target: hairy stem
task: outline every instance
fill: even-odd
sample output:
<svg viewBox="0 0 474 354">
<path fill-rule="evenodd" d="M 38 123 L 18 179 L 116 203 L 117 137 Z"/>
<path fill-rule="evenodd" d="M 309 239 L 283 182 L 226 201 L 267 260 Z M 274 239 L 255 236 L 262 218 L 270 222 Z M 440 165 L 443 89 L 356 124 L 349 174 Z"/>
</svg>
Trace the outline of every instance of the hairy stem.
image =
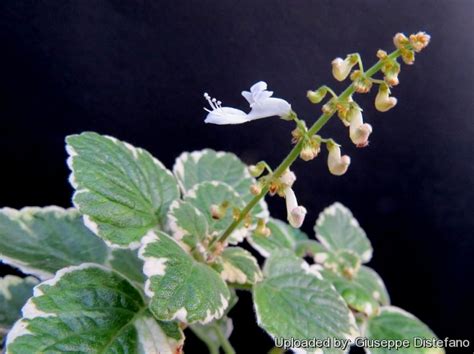
<svg viewBox="0 0 474 354">
<path fill-rule="evenodd" d="M 226 240 L 245 218 L 255 205 L 257 205 L 260 200 L 265 197 L 269 189 L 269 182 L 262 188 L 261 193 L 256 196 L 251 200 L 248 203 L 241 212 L 238 218 L 232 222 L 229 226 L 219 238 L 217 242 L 225 242 Z M 273 177 L 277 178 L 282 175 L 285 170 L 291 166 L 298 157 L 303 146 L 303 142 L 299 141 L 293 148 L 273 173 Z M 319 132 L 335 113 L 323 113 L 317 120 L 308 131 L 308 135 L 311 136 Z M 366 77 L 371 77 L 379 71 L 382 67 L 384 61 L 380 60 L 371 67 L 364 73 Z M 346 99 L 355 92 L 354 86 L 351 83 L 338 97 L 338 99 Z M 388 55 L 391 59 L 395 59 L 402 53 L 397 49 Z"/>
</svg>

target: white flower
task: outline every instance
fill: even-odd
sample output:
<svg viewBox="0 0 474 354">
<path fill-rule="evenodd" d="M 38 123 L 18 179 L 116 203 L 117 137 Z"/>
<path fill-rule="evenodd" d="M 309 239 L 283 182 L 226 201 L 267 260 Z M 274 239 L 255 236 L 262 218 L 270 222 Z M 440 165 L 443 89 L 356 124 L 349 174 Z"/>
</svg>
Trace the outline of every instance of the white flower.
<svg viewBox="0 0 474 354">
<path fill-rule="evenodd" d="M 349 156 L 345 155 L 341 157 L 341 151 L 339 145 L 333 143 L 329 144 L 328 142 L 327 147 L 329 152 L 328 157 L 328 167 L 330 171 L 334 175 L 339 176 L 345 174 L 350 164 L 351 160 Z"/>
<path fill-rule="evenodd" d="M 360 109 L 356 108 L 351 108 L 349 113 L 350 127 L 349 129 L 350 133 L 350 137 L 353 143 L 358 147 L 364 147 L 368 145 L 368 139 L 372 131 L 372 125 L 365 123 L 363 123 L 363 119 L 362 114 Z"/>
<path fill-rule="evenodd" d="M 307 211 L 303 206 L 299 206 L 294 192 L 291 187 L 286 187 L 284 191 L 285 195 L 286 204 L 287 212 L 287 218 L 291 226 L 298 228 L 303 224 Z"/>
<path fill-rule="evenodd" d="M 243 91 L 242 95 L 248 102 L 251 108 L 250 112 L 246 113 L 238 109 L 227 107 L 222 107 L 220 102 L 205 93 L 204 96 L 209 103 L 212 109 L 210 110 L 205 108 L 208 114 L 204 122 L 209 123 L 222 125 L 227 124 L 239 124 L 262 118 L 274 116 L 287 117 L 291 112 L 291 105 L 283 99 L 271 97 L 274 93 L 267 90 L 267 83 L 260 81 L 252 86 L 249 91 Z"/>
<path fill-rule="evenodd" d="M 394 97 L 390 97 L 390 89 L 385 85 L 380 85 L 379 90 L 376 96 L 375 101 L 375 106 L 377 110 L 381 112 L 385 112 L 389 110 L 394 107 L 397 103 L 397 99 Z"/>
</svg>

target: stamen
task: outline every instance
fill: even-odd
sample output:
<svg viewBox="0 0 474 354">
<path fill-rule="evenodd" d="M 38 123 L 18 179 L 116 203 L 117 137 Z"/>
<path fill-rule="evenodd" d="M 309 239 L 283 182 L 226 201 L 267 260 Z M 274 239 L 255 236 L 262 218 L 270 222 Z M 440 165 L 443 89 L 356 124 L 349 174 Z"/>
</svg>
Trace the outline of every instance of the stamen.
<svg viewBox="0 0 474 354">
<path fill-rule="evenodd" d="M 207 92 L 203 94 L 205 98 L 208 102 L 212 109 L 212 111 L 206 108 L 204 108 L 204 110 L 210 113 L 211 112 L 219 109 L 223 107 L 221 106 L 222 102 L 217 100 L 216 98 L 211 98 L 209 94 Z"/>
</svg>

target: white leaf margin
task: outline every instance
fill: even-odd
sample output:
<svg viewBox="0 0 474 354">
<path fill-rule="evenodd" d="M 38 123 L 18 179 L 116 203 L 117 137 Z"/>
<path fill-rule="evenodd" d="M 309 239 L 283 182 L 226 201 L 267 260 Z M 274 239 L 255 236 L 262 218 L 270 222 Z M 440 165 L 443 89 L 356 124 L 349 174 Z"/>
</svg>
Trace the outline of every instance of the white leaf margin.
<svg viewBox="0 0 474 354">
<path fill-rule="evenodd" d="M 184 163 L 190 159 L 196 164 L 198 164 L 200 159 L 206 154 L 211 152 L 215 152 L 217 159 L 227 155 L 228 157 L 232 159 L 236 162 L 244 166 L 243 178 L 247 178 L 255 180 L 250 174 L 244 162 L 235 154 L 231 152 L 223 151 L 217 151 L 210 149 L 203 149 L 190 152 L 182 152 L 176 159 L 172 169 L 182 193 L 185 195 L 188 191 L 185 187 L 182 181 L 185 175 L 185 170 Z M 255 217 L 264 219 L 265 223 L 270 216 L 267 203 L 263 197 L 258 203 L 262 210 L 259 214 L 255 215 Z M 224 181 L 216 181 L 218 182 L 227 183 Z M 205 182 L 204 180 L 199 183 Z"/>
<path fill-rule="evenodd" d="M 152 230 L 141 240 L 142 244 L 138 254 L 140 259 L 144 261 L 143 271 L 147 278 L 145 282 L 144 291 L 149 298 L 152 298 L 155 294 L 151 289 L 151 277 L 156 276 L 161 276 L 165 275 L 167 258 L 159 258 L 148 256 L 144 254 L 148 245 L 160 241 L 159 236 Z M 221 296 L 221 306 L 212 313 L 208 308 L 206 318 L 197 322 L 201 324 L 206 324 L 212 321 L 212 320 L 221 318 L 229 304 L 229 299 L 226 299 L 222 293 Z M 174 313 L 170 320 L 177 320 L 181 322 L 187 323 L 187 310 L 183 306 Z M 175 242 L 183 251 L 187 253 L 186 249 L 182 244 L 172 237 L 169 237 L 171 241 Z"/>
<path fill-rule="evenodd" d="M 323 275 L 319 272 L 324 268 L 316 263 L 311 265 L 304 260 L 300 260 L 301 262 L 301 268 L 304 272 L 304 273 L 315 277 L 320 280 L 324 280 Z M 355 317 L 349 309 L 349 320 L 351 327 L 355 331 L 344 335 L 348 339 L 352 342 L 360 335 L 359 331 L 355 332 L 358 328 Z M 310 351 L 300 348 L 288 348 L 297 354 L 324 354 L 324 351 L 322 349 L 318 348 L 312 351 Z M 264 328 L 262 324 L 263 322 L 260 316 L 257 303 L 253 301 L 257 322 L 260 328 Z M 339 294 L 336 289 L 332 283 L 328 281 L 329 285 L 335 291 L 335 296 L 343 303 L 345 303 L 344 299 Z M 265 329 L 264 331 L 275 341 L 276 335 L 269 332 Z"/>
<path fill-rule="evenodd" d="M 44 207 L 27 206 L 17 210 L 9 207 L 5 207 L 1 209 L 4 215 L 8 217 L 13 221 L 18 222 L 19 218 L 23 214 L 33 213 L 41 211 L 50 212 L 54 212 L 64 214 L 78 209 L 72 208 L 62 208 L 58 206 L 54 205 Z M 1 253 L 0 254 L 0 260 L 4 263 L 20 270 L 22 273 L 32 275 L 42 280 L 46 280 L 52 278 L 54 275 L 54 273 L 49 272 L 33 267 L 21 260 L 14 258 L 9 257 Z M 27 232 L 29 233 L 33 231 L 26 227 L 23 223 L 19 223 L 19 226 Z"/>
<path fill-rule="evenodd" d="M 350 223 L 353 227 L 359 228 L 363 231 L 359 223 L 352 213 L 349 209 L 339 202 L 336 202 L 331 205 L 327 207 L 320 213 L 316 222 L 317 226 L 321 227 L 325 220 L 327 215 L 334 216 L 336 215 L 337 210 L 350 217 Z M 372 258 L 373 254 L 373 249 L 371 245 L 370 241 L 367 237 L 370 247 L 370 249 L 366 250 L 361 256 L 362 263 L 367 263 Z M 317 232 L 316 237 L 327 250 L 332 250 L 332 248 L 328 242 L 325 237 L 318 233 Z"/>
<path fill-rule="evenodd" d="M 123 278 L 128 279 L 116 272 L 101 265 L 93 263 L 84 263 L 80 265 L 67 267 L 60 270 L 56 273 L 54 277 L 37 285 L 33 289 L 33 295 L 22 308 L 22 312 L 23 318 L 17 320 L 8 334 L 5 343 L 6 353 L 9 354 L 8 346 L 14 342 L 16 338 L 26 335 L 35 335 L 27 329 L 28 323 L 23 319 L 32 319 L 40 317 L 56 317 L 57 315 L 53 313 L 46 313 L 38 309 L 33 302 L 34 298 L 44 295 L 43 291 L 38 288 L 43 285 L 53 286 L 61 280 L 61 278 L 67 274 L 85 269 L 98 268 L 108 273 L 114 273 Z M 160 348 L 159 354 L 175 354 L 177 349 L 183 346 L 184 340 L 184 335 L 181 331 L 182 338 L 179 342 L 167 336 L 159 326 L 151 315 L 138 318 L 134 318 L 134 325 L 137 331 L 138 337 L 138 342 L 146 353 L 159 352 L 151 350 L 154 348 Z M 129 283 L 134 286 L 132 282 Z"/>
<path fill-rule="evenodd" d="M 154 163 L 157 166 L 164 171 L 167 175 L 171 177 L 179 184 L 178 180 L 169 169 L 149 152 L 141 148 L 136 147 L 129 143 L 108 135 L 103 135 L 96 133 L 102 137 L 111 140 L 114 144 L 118 145 L 121 143 L 131 152 L 134 159 L 138 161 L 138 156 L 142 154 L 147 153 Z M 72 201 L 76 209 L 80 210 L 79 204 L 74 201 L 77 194 L 92 192 L 87 188 L 83 188 L 79 189 L 76 180 L 73 167 L 74 159 L 78 154 L 72 146 L 66 143 L 66 151 L 69 155 L 66 161 L 67 165 L 71 172 L 68 179 L 69 182 L 75 191 L 72 197 Z M 83 216 L 84 225 L 92 232 L 99 237 L 104 240 L 108 247 L 112 248 L 136 250 L 141 246 L 141 242 L 139 241 L 132 242 L 127 246 L 115 244 L 100 236 L 100 229 L 98 224 L 91 220 L 90 216 L 81 212 Z M 177 195 L 180 195 L 179 188 L 177 185 Z M 142 237 L 143 237 L 147 234 L 145 233 Z"/>
</svg>

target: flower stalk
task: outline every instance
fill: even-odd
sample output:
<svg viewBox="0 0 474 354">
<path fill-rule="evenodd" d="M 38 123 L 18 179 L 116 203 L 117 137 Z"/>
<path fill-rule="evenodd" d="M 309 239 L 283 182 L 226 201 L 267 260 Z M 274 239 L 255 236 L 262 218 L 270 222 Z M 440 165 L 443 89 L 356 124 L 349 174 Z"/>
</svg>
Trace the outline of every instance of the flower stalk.
<svg viewBox="0 0 474 354">
<path fill-rule="evenodd" d="M 247 204 L 241 211 L 238 217 L 234 220 L 217 240 L 216 242 L 224 243 L 231 234 L 237 228 L 250 212 L 269 191 L 270 182 L 266 182 L 262 187 L 261 192 L 252 199 Z M 304 145 L 304 141 L 300 140 L 293 148 L 280 164 L 274 171 L 272 176 L 275 178 L 279 178 L 298 158 Z M 382 60 L 377 61 L 373 66 L 363 73 L 364 77 L 369 78 L 371 77 L 381 70 L 388 57 L 390 60 L 394 60 L 401 55 L 401 49 L 397 49 Z M 308 136 L 312 136 L 316 134 L 324 127 L 334 114 L 335 111 L 323 113 L 308 130 Z M 352 82 L 337 98 L 338 101 L 343 101 L 348 99 L 355 91 L 355 87 Z"/>
</svg>

